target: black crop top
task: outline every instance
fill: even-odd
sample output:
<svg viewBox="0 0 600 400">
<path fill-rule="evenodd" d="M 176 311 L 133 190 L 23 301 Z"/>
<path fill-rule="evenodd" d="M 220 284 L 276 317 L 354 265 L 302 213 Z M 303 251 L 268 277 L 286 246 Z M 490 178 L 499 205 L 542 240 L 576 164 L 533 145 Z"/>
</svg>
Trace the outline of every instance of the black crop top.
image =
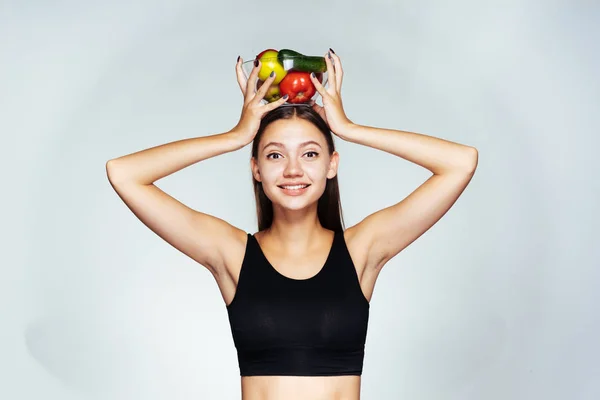
<svg viewBox="0 0 600 400">
<path fill-rule="evenodd" d="M 295 279 L 287 277 L 275 270 L 266 258 L 254 236 L 249 234 L 235 296 L 227 308 L 233 339 L 237 351 L 240 376 L 267 375 L 322 376 L 349 375 L 362 375 L 362 369 L 370 306 L 361 289 L 356 271 L 347 248 L 342 232 L 336 232 L 327 260 L 321 270 L 309 279 Z"/>
</svg>

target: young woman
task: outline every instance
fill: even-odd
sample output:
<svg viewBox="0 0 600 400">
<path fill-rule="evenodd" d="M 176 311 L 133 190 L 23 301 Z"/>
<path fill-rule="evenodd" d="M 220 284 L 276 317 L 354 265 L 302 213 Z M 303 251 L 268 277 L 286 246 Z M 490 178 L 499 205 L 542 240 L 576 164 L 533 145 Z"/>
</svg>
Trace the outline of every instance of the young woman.
<svg viewBox="0 0 600 400">
<path fill-rule="evenodd" d="M 167 242 L 208 269 L 215 278 L 225 303 L 238 356 L 243 400 L 294 399 L 359 399 L 369 307 L 376 279 L 384 265 L 437 222 L 452 206 L 471 180 L 477 166 L 478 154 L 475 148 L 416 133 L 362 126 L 349 120 L 344 111 L 340 94 L 343 72 L 340 58 L 330 49 L 326 57 L 329 85 L 325 89 L 315 77 L 310 77 L 322 98 L 323 106 L 282 106 L 286 98 L 264 105 L 260 103 L 275 76 L 271 76 L 259 90 L 254 92 L 261 63 L 256 63 L 248 79 L 244 78 L 239 57 L 236 67 L 238 82 L 244 95 L 244 104 L 239 123 L 229 132 L 169 143 L 111 160 L 106 165 L 108 177 L 118 195 L 142 222 Z M 258 214 L 258 232 L 250 234 L 218 218 L 189 208 L 156 187 L 154 182 L 197 162 L 244 147 L 252 142 L 251 166 Z M 339 156 L 335 149 L 331 132 L 341 139 L 385 151 L 429 169 L 433 175 L 406 198 L 394 205 L 371 214 L 355 225 L 344 230 L 337 178 Z"/>
</svg>

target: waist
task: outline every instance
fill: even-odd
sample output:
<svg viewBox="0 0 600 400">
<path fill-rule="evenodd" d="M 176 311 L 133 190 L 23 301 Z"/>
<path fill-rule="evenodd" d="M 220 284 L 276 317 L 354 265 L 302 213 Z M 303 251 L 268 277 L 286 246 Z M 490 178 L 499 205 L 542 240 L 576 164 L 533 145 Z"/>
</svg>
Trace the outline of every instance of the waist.
<svg viewBox="0 0 600 400">
<path fill-rule="evenodd" d="M 291 347 L 273 347 L 261 349 L 237 349 L 238 359 L 241 376 L 279 376 L 316 377 L 361 375 L 362 371 L 364 355 L 364 346 L 359 348 L 339 348 L 299 346 Z"/>
<path fill-rule="evenodd" d="M 283 399 L 290 400 L 360 400 L 360 394 L 361 376 L 355 376 L 246 376 L 241 378 L 243 400 L 279 400 Z"/>
</svg>

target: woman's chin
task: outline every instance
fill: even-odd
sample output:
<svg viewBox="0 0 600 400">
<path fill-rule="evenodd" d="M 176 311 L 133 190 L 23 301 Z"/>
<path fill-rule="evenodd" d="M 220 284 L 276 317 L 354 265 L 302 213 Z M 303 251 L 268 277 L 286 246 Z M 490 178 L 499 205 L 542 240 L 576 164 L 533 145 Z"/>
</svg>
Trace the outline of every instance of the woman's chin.
<svg viewBox="0 0 600 400">
<path fill-rule="evenodd" d="M 283 196 L 277 196 L 274 202 L 274 206 L 279 207 L 285 210 L 292 211 L 300 211 L 305 210 L 316 204 L 319 198 L 313 198 L 309 196 Z"/>
<path fill-rule="evenodd" d="M 277 202 L 277 206 L 287 211 L 300 211 L 305 210 L 309 208 L 313 202 L 309 201 L 305 199 L 294 198 L 292 199 L 284 199 Z"/>
</svg>

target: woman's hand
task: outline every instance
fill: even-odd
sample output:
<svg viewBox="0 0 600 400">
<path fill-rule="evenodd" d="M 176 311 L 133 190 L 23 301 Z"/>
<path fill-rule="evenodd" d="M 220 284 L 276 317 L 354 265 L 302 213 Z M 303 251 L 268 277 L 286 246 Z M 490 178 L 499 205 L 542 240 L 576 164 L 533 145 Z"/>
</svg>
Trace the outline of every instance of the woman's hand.
<svg viewBox="0 0 600 400">
<path fill-rule="evenodd" d="M 326 89 L 318 80 L 313 73 L 311 79 L 318 92 L 321 96 L 323 102 L 323 106 L 318 105 L 313 101 L 311 104 L 314 110 L 318 112 L 327 123 L 334 134 L 343 138 L 342 131 L 352 124 L 345 114 L 342 103 L 341 94 L 341 89 L 343 77 L 343 71 L 340 58 L 331 51 L 326 54 L 325 59 L 327 67 L 328 79 L 328 88 Z"/>
<path fill-rule="evenodd" d="M 284 96 L 276 101 L 268 104 L 261 104 L 261 102 L 275 78 L 275 73 L 272 73 L 270 77 L 266 79 L 264 83 L 256 93 L 255 89 L 261 64 L 259 59 L 255 61 L 255 65 L 247 81 L 242 68 L 243 59 L 239 58 L 236 67 L 237 80 L 244 97 L 244 102 L 240 119 L 238 123 L 232 130 L 242 141 L 244 145 L 250 144 L 254 138 L 259 128 L 262 117 L 268 112 L 284 104 L 288 97 Z"/>
</svg>

